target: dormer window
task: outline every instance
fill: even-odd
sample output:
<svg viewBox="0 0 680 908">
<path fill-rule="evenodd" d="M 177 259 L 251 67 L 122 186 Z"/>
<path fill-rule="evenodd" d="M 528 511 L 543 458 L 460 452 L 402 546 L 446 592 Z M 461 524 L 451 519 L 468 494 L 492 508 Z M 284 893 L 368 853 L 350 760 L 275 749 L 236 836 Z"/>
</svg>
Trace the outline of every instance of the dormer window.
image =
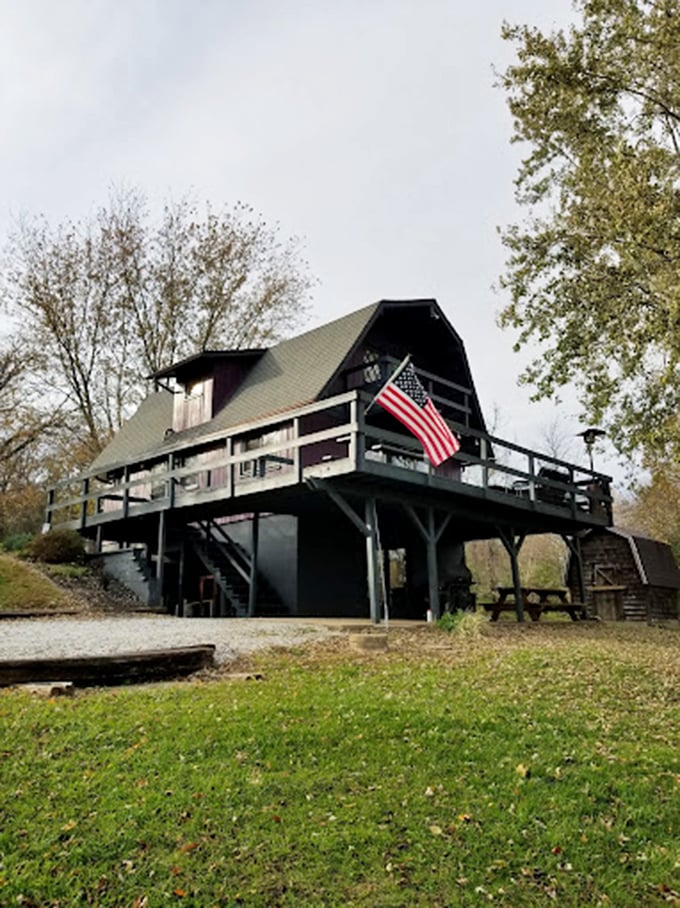
<svg viewBox="0 0 680 908">
<path fill-rule="evenodd" d="M 184 386 L 184 393 L 180 392 L 175 397 L 175 403 L 173 425 L 174 431 L 179 431 L 203 424 L 211 419 L 213 415 L 213 376 L 206 378 L 194 380 Z"/>
</svg>

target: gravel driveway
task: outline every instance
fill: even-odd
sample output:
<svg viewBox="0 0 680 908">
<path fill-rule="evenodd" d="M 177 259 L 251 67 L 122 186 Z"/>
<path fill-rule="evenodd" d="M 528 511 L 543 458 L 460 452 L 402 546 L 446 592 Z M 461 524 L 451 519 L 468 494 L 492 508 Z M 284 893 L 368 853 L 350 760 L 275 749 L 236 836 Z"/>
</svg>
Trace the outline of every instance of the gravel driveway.
<svg viewBox="0 0 680 908">
<path fill-rule="evenodd" d="M 319 624 L 263 619 L 185 619 L 161 616 L 122 616 L 89 618 L 53 618 L 6 620 L 0 621 L 0 660 L 105 655 L 156 650 L 185 645 L 212 644 L 216 645 L 215 660 L 218 665 L 235 659 L 238 655 L 273 646 L 291 646 L 326 638 L 336 632 Z"/>
</svg>

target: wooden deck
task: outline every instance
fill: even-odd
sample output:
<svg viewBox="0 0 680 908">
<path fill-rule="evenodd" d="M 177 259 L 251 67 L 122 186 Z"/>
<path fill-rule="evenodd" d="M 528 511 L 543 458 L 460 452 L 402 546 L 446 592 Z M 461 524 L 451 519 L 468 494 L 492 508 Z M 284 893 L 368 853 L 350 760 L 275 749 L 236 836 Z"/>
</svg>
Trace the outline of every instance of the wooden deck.
<svg viewBox="0 0 680 908">
<path fill-rule="evenodd" d="M 369 486 L 380 498 L 442 504 L 469 520 L 469 539 L 495 535 L 499 525 L 535 532 L 571 532 L 612 523 L 609 477 L 453 422 L 451 426 L 463 443 L 463 450 L 436 470 L 425 460 L 417 439 L 374 426 L 364 412 L 371 398 L 356 390 L 208 436 L 187 432 L 169 438 L 162 448 L 132 462 L 122 463 L 60 483 L 49 490 L 46 519 L 48 525 L 74 528 L 94 538 L 98 527 L 128 524 L 133 520 L 172 511 L 188 521 L 197 513 L 237 514 L 259 509 L 291 513 L 302 507 L 318 481 L 361 494 Z"/>
</svg>

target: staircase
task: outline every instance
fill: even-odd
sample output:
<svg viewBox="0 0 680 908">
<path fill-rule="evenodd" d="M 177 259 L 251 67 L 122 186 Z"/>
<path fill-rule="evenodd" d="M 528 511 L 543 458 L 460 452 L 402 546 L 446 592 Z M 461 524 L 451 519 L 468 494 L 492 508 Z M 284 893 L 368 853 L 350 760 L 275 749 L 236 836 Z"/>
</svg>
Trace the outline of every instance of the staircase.
<svg viewBox="0 0 680 908">
<path fill-rule="evenodd" d="M 232 613 L 236 617 L 247 617 L 252 560 L 248 552 L 231 538 L 220 525 L 212 521 L 206 521 L 187 527 L 186 536 L 198 558 L 210 574 L 228 602 Z M 258 572 L 257 581 L 257 596 L 256 611 L 258 615 L 282 615 L 288 613 L 277 593 L 264 577 Z"/>
<path fill-rule="evenodd" d="M 137 548 L 130 548 L 101 553 L 92 560 L 100 565 L 104 577 L 111 579 L 123 586 L 138 599 L 141 605 L 149 607 L 158 606 L 159 601 L 157 580 L 148 566 L 144 551 Z"/>
</svg>

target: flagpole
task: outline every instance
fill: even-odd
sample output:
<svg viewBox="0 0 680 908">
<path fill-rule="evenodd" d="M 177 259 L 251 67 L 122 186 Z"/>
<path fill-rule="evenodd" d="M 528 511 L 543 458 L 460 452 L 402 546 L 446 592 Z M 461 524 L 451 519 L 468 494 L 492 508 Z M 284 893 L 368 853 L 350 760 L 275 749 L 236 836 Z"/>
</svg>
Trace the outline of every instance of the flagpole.
<svg viewBox="0 0 680 908">
<path fill-rule="evenodd" d="M 365 409 L 364 414 L 366 415 L 373 406 L 378 396 L 380 395 L 387 385 L 394 381 L 402 371 L 406 368 L 409 363 L 412 355 L 409 353 L 400 364 L 392 375 L 387 380 L 373 398 Z"/>
</svg>

